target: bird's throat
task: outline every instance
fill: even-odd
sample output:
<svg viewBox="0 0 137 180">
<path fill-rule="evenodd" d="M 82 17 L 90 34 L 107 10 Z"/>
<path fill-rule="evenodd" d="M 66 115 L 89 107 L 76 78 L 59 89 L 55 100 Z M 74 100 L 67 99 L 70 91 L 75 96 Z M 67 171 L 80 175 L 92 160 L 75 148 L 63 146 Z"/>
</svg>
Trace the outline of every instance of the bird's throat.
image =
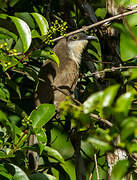
<svg viewBox="0 0 137 180">
<path fill-rule="evenodd" d="M 88 40 L 79 40 L 77 41 L 71 41 L 68 43 L 69 53 L 69 57 L 73 60 L 74 60 L 77 65 L 79 66 L 79 65 L 81 61 L 81 56 L 84 49 L 88 42 Z"/>
</svg>

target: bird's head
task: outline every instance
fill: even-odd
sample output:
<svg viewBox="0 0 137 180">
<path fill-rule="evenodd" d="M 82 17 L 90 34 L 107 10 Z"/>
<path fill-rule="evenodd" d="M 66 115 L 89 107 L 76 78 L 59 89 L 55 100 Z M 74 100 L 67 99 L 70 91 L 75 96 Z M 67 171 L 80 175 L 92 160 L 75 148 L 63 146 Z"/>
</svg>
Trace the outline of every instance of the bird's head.
<svg viewBox="0 0 137 180">
<path fill-rule="evenodd" d="M 66 38 L 69 50 L 69 57 L 76 62 L 77 65 L 79 65 L 81 60 L 81 55 L 84 49 L 88 42 L 88 40 L 96 40 L 98 39 L 94 36 L 85 35 L 87 34 L 80 32 L 82 33 L 77 33 L 72 35 L 68 37 L 67 36 L 67 40 Z"/>
</svg>

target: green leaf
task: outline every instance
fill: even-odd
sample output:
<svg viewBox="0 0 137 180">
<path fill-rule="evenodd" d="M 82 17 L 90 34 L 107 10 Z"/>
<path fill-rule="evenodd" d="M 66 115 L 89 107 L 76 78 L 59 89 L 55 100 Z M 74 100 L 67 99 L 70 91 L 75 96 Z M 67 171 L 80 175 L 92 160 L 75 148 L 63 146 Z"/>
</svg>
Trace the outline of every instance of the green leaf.
<svg viewBox="0 0 137 180">
<path fill-rule="evenodd" d="M 129 32 L 125 29 L 125 32 L 122 32 L 120 36 L 120 52 L 122 60 L 125 61 L 136 56 L 136 45 L 135 40 L 133 40 Z M 136 40 L 137 38 L 137 27 L 131 27 L 131 30 L 135 38 Z M 126 48 L 126 52 L 125 50 Z"/>
<path fill-rule="evenodd" d="M 0 27 L 0 34 L 3 35 L 1 34 L 8 36 L 8 38 L 13 38 L 16 42 L 17 40 L 17 35 L 4 28 Z"/>
<path fill-rule="evenodd" d="M 13 180 L 12 176 L 7 172 L 7 173 L 3 171 L 0 170 L 0 179 L 5 180 Z"/>
<path fill-rule="evenodd" d="M 6 81 L 7 85 L 11 87 L 18 95 L 21 100 L 21 94 L 19 86 L 13 81 L 10 79 L 6 79 Z"/>
<path fill-rule="evenodd" d="M 45 146 L 44 149 L 48 154 L 48 155 L 57 160 L 63 163 L 64 163 L 64 160 L 60 153 L 56 150 L 48 146 Z"/>
<path fill-rule="evenodd" d="M 47 49 L 41 51 L 41 56 L 44 57 L 45 57 L 52 60 L 56 62 L 59 67 L 59 63 L 60 63 L 58 56 L 55 54 L 56 53 L 49 48 L 45 48 Z"/>
<path fill-rule="evenodd" d="M 137 16 L 137 14 L 133 14 L 131 15 L 130 15 L 124 18 L 128 19 L 127 20 L 130 27 L 131 26 L 132 27 L 137 25 L 137 20 L 136 22 Z"/>
<path fill-rule="evenodd" d="M 6 14 L 0 14 L 0 18 L 3 19 L 7 19 L 8 15 Z M 0 3 L 0 8 L 1 6 L 1 1 Z M 2 1 L 2 3 L 3 3 L 3 2 Z"/>
<path fill-rule="evenodd" d="M 49 28 L 47 20 L 41 15 L 38 13 L 31 13 L 34 18 L 36 21 L 40 29 L 41 33 L 41 35 L 46 35 L 48 31 L 48 26 Z"/>
<path fill-rule="evenodd" d="M 118 89 L 119 89 L 120 85 L 115 85 L 111 86 L 105 89 L 103 95 L 101 99 L 101 105 L 103 108 L 106 107 L 111 106 L 111 105 L 113 102 L 115 97 L 116 97 Z"/>
<path fill-rule="evenodd" d="M 36 133 L 36 135 L 38 142 L 46 143 L 47 141 L 47 137 L 45 133 L 44 129 L 39 129 Z"/>
<path fill-rule="evenodd" d="M 35 24 L 33 19 L 31 15 L 27 12 L 19 12 L 17 13 L 16 11 L 15 16 L 21 19 L 26 22 L 29 26 L 30 28 L 35 29 Z"/>
<path fill-rule="evenodd" d="M 104 116 L 102 117 L 106 117 L 108 118 L 112 113 L 113 107 L 110 106 L 114 103 L 114 100 L 117 94 L 118 88 L 119 90 L 120 85 L 114 85 L 112 86 L 111 86 L 105 89 L 103 95 L 101 99 L 100 106 L 101 106 L 100 109 L 101 107 L 100 113 L 102 114 L 99 114 Z"/>
<path fill-rule="evenodd" d="M 40 38 L 41 37 L 39 33 L 34 29 L 31 31 L 31 34 L 32 38 Z"/>
<path fill-rule="evenodd" d="M 89 137 L 91 138 L 88 138 L 88 142 L 90 143 L 96 148 L 100 150 L 104 150 L 105 151 L 113 149 L 112 148 L 108 143 L 99 139 L 92 137 L 94 138 Z"/>
<path fill-rule="evenodd" d="M 4 85 L 3 83 L 0 83 L 0 100 L 7 101 L 11 100 L 10 99 L 10 94 L 8 90 Z"/>
<path fill-rule="evenodd" d="M 5 152 L 1 151 L 0 152 L 0 159 L 3 159 L 12 158 L 16 156 L 12 154 L 6 154 Z"/>
<path fill-rule="evenodd" d="M 95 12 L 95 13 L 97 17 L 102 17 L 100 18 L 104 19 L 107 13 L 107 12 L 106 8 L 97 8 Z"/>
<path fill-rule="evenodd" d="M 133 137 L 136 131 L 137 133 L 137 122 L 136 117 L 130 117 L 126 119 L 122 122 L 121 126 L 122 128 L 121 135 L 121 139 L 124 140 L 128 137 L 132 135 Z"/>
<path fill-rule="evenodd" d="M 12 7 L 21 0 L 11 0 L 9 3 L 10 7 Z"/>
<path fill-rule="evenodd" d="M 134 69 L 129 69 L 129 74 L 130 76 L 129 81 L 134 80 L 132 79 L 137 79 L 137 69 L 136 68 Z"/>
<path fill-rule="evenodd" d="M 0 101 L 0 108 L 1 106 L 4 110 L 8 111 L 6 110 L 13 112 L 22 117 L 22 118 L 27 117 L 27 113 L 16 104 L 15 104 L 10 101 L 6 102 L 6 101 L 1 102 L 3 101 Z"/>
<path fill-rule="evenodd" d="M 130 142 L 128 145 L 127 143 L 127 148 L 129 152 L 130 153 L 137 153 L 137 143 L 133 143 L 131 144 Z"/>
<path fill-rule="evenodd" d="M 27 72 L 29 72 L 27 73 L 31 76 L 26 76 L 33 81 L 35 81 L 36 86 L 38 83 L 39 82 L 37 73 L 31 68 L 29 67 L 27 67 L 23 69 Z"/>
<path fill-rule="evenodd" d="M 86 114 L 91 112 L 99 106 L 99 101 L 100 103 L 101 98 L 103 95 L 103 91 L 99 91 L 101 92 L 98 92 L 92 95 L 85 101 L 83 105 L 83 110 L 85 114 L 86 112 Z"/>
<path fill-rule="evenodd" d="M 0 109 L 0 122 L 5 128 L 6 126 L 7 131 L 10 136 L 12 136 L 13 139 L 13 128 L 6 115 L 5 116 L 5 112 L 4 114 Z"/>
<path fill-rule="evenodd" d="M 127 171 L 128 166 L 129 164 L 128 160 L 122 160 L 118 161 L 116 165 L 115 164 L 112 170 L 111 179 L 112 180 L 121 180 L 123 176 L 124 176 Z"/>
<path fill-rule="evenodd" d="M 36 132 L 51 119 L 55 112 L 55 106 L 52 104 L 41 104 L 35 111 L 34 109 L 30 115 L 30 120 L 32 120 L 32 126 L 35 132 Z"/>
<path fill-rule="evenodd" d="M 35 173 L 30 176 L 30 180 L 56 180 L 56 177 L 55 177 L 51 175 L 43 173 L 45 174 L 43 174 L 38 172 L 36 173 Z"/>
<path fill-rule="evenodd" d="M 13 177 L 14 180 L 29 180 L 29 179 L 23 170 L 17 166 L 13 164 L 9 164 L 14 167 L 15 173 Z"/>
<path fill-rule="evenodd" d="M 44 57 L 46 59 L 50 59 L 56 62 L 59 67 L 59 64 L 60 62 L 58 56 L 56 55 L 54 51 L 53 51 L 49 48 L 44 49 L 46 50 L 36 50 L 33 52 L 32 52 L 30 56 L 32 57 L 36 57 L 34 58 L 39 57 L 37 58 L 42 57 Z"/>
<path fill-rule="evenodd" d="M 22 20 L 19 18 L 13 16 L 9 16 L 12 20 L 16 27 L 20 36 L 23 46 L 24 50 L 24 52 L 26 52 L 30 46 L 31 42 L 31 32 L 29 27 L 26 22 Z"/>
<path fill-rule="evenodd" d="M 129 109 L 133 100 L 133 94 L 130 92 L 128 92 L 120 96 L 116 102 L 114 110 L 114 114 L 116 118 L 116 120 L 120 122 L 122 119 L 128 115 Z"/>
<path fill-rule="evenodd" d="M 16 65 L 18 63 L 17 59 L 13 56 L 9 56 L 2 54 L 0 54 L 0 64 L 2 65 L 3 69 L 3 71 L 7 71 L 6 70 L 14 65 Z M 10 65 L 9 63 L 10 61 Z M 6 63 L 6 67 L 5 65 Z"/>
</svg>

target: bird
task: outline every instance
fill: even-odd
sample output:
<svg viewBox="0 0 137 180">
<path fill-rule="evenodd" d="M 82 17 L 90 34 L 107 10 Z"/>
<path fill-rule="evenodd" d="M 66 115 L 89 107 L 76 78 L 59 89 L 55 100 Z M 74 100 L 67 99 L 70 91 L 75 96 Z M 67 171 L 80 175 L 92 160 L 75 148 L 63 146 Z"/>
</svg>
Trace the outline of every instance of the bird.
<svg viewBox="0 0 137 180">
<path fill-rule="evenodd" d="M 58 110 L 61 103 L 61 102 L 65 101 L 66 97 L 66 93 L 68 95 L 73 95 L 77 84 L 79 73 L 79 68 L 81 61 L 82 53 L 84 49 L 88 43 L 89 40 L 96 40 L 98 39 L 94 36 L 90 35 L 86 35 L 85 33 L 81 32 L 79 32 L 64 38 L 58 41 L 56 45 L 54 46 L 53 50 L 58 57 L 60 61 L 59 67 L 53 60 L 48 59 L 45 61 L 40 69 L 39 75 L 39 79 L 42 79 L 42 81 L 39 81 L 34 97 L 36 107 L 37 107 L 41 104 L 45 103 L 49 103 L 54 104 L 57 110 Z M 33 169 L 37 170 L 38 166 L 38 162 L 39 158 L 37 153 L 32 151 L 29 151 L 28 155 L 30 160 L 30 165 Z M 31 146 L 36 143 L 37 143 L 37 140 L 35 135 L 31 134 L 30 137 L 29 141 L 29 145 Z M 60 92 L 63 91 L 64 93 Z M 61 91 L 58 90 L 60 89 Z"/>
<path fill-rule="evenodd" d="M 38 106 L 41 104 L 46 103 L 50 103 L 55 104 L 56 108 L 57 109 L 58 109 L 61 102 L 65 100 L 66 96 L 66 94 L 71 95 L 73 95 L 77 84 L 79 73 L 79 66 L 81 62 L 81 59 L 82 53 L 88 42 L 88 40 L 94 40 L 98 39 L 96 37 L 91 35 L 89 36 L 82 32 L 78 33 L 76 33 L 72 35 L 62 39 L 57 43 L 53 49 L 53 50 L 58 57 L 60 61 L 60 63 L 59 68 L 56 63 L 51 60 L 46 60 L 44 64 L 42 66 L 40 70 L 39 77 L 41 79 L 45 81 L 39 81 L 39 82 L 36 93 L 35 94 L 35 105 Z M 57 88 L 61 89 L 64 93 L 60 92 Z"/>
</svg>

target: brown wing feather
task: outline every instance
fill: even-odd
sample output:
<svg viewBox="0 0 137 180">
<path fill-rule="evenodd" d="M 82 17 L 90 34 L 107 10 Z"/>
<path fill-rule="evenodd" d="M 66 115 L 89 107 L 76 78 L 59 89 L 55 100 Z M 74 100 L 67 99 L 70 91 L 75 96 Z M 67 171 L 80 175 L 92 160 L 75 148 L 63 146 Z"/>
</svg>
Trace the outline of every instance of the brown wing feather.
<svg viewBox="0 0 137 180">
<path fill-rule="evenodd" d="M 66 92 L 68 94 L 72 93 L 74 90 L 77 83 L 78 75 L 78 68 L 76 64 L 73 60 L 69 58 L 68 51 L 68 49 L 66 45 L 66 41 L 67 40 L 63 39 L 54 47 L 55 54 L 56 53 L 60 60 L 60 65 L 58 68 L 57 64 L 50 60 L 46 60 L 45 64 L 42 67 L 40 71 L 39 77 L 42 79 L 44 79 L 45 82 L 40 81 L 38 86 L 36 96 L 35 94 L 35 99 L 36 105 L 38 105 L 42 103 L 53 103 L 58 107 L 60 103 L 61 102 L 65 100 L 66 95 L 57 90 L 53 90 L 52 85 L 51 87 L 52 83 L 54 86 L 59 88 Z"/>
</svg>

